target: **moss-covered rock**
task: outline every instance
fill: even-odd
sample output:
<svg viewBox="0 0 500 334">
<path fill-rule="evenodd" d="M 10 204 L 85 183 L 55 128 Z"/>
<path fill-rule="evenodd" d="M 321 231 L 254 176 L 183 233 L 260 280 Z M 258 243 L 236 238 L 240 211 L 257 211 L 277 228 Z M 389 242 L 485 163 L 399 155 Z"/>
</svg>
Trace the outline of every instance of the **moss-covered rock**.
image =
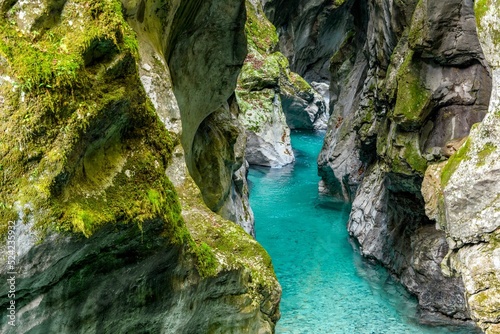
<svg viewBox="0 0 500 334">
<path fill-rule="evenodd" d="M 290 71 L 287 58 L 280 52 L 275 52 L 278 40 L 275 28 L 267 19 L 264 14 L 261 3 L 257 1 L 246 1 L 247 15 L 246 30 L 249 50 L 239 77 L 236 96 L 241 109 L 240 119 L 249 132 L 250 140 L 248 141 L 247 158 L 250 164 L 257 164 L 276 167 L 291 163 L 294 159 L 289 136 L 290 128 L 317 129 L 325 127 L 327 115 L 325 105 L 321 96 L 302 78 L 297 74 Z"/>
<path fill-rule="evenodd" d="M 9 66 L 7 74 L 13 82 L 3 82 L 2 93 L 9 108 L 3 108 L 1 124 L 5 134 L 1 153 L 6 182 L 2 190 L 6 208 L 30 206 L 39 230 L 51 229 L 80 232 L 88 236 L 101 225 L 119 220 L 139 223 L 159 214 L 169 218 L 165 220 L 174 227 L 180 224 L 180 210 L 168 182 L 163 173 L 176 139 L 168 134 L 163 128 L 140 86 L 135 67 L 136 44 L 134 34 L 122 18 L 120 2 L 108 1 L 90 5 L 84 2 L 73 2 L 67 5 L 61 13 L 62 23 L 47 31 L 36 33 L 32 31 L 22 32 L 13 21 L 3 21 L 1 51 Z M 147 195 L 156 192 L 156 202 L 152 203 Z M 131 148 L 143 147 L 136 154 Z M 76 26 L 68 30 L 69 22 Z"/>
<path fill-rule="evenodd" d="M 157 85 L 158 81 L 143 79 L 144 71 L 153 71 L 144 61 L 138 70 L 138 49 L 148 44 L 156 55 L 168 50 L 175 68 L 176 47 L 190 47 L 189 41 L 179 39 L 194 14 L 205 17 L 206 2 L 125 2 L 125 9 L 118 0 L 92 1 L 68 0 L 0 3 L 8 19 L 0 22 L 0 125 L 3 135 L 0 140 L 1 214 L 8 219 L 0 225 L 2 240 L 7 237 L 8 221 L 15 222 L 20 283 L 16 303 L 18 317 L 16 331 L 86 333 L 98 330 L 143 333 L 216 332 L 243 331 L 271 333 L 279 316 L 278 306 L 280 291 L 268 255 L 243 229 L 213 213 L 204 204 L 199 190 L 184 171 L 185 188 L 175 187 L 164 172 L 182 159 L 182 167 L 186 168 L 178 127 L 167 128 L 179 113 L 179 109 L 157 111 L 158 99 L 148 98 L 167 87 L 168 106 L 177 105 L 169 78 L 157 87 L 142 87 L 144 82 Z M 207 103 L 207 109 L 184 121 L 189 110 L 201 104 L 180 105 L 183 127 L 197 123 L 188 133 L 194 136 L 205 112 L 211 113 L 226 102 L 235 86 L 238 68 L 232 67 L 220 75 L 227 80 L 213 83 L 209 76 L 205 80 L 221 87 Z M 149 15 L 150 25 L 162 31 L 139 31 L 139 39 L 122 15 L 126 12 L 135 29 L 145 11 L 159 15 L 156 19 Z M 245 13 L 231 1 L 220 0 L 207 5 L 235 10 L 238 19 Z M 218 11 L 204 23 L 217 24 L 236 18 L 231 16 L 216 20 L 224 13 Z M 192 59 L 186 59 L 188 69 L 206 70 L 206 63 L 191 64 Z M 169 72 L 168 61 L 159 59 L 155 70 Z M 0 320 L 1 331 L 8 333 L 11 329 L 6 318 Z M 2 307 L 8 304 L 7 290 L 1 289 L 0 297 Z M 184 94 L 185 82 L 177 81 L 178 93 Z M 228 38 L 224 48 L 231 49 L 236 39 Z M 203 212 L 203 216 L 190 220 L 192 211 Z M 203 35 L 207 30 L 197 25 L 195 32 Z M 235 138 L 223 133 L 224 139 L 230 142 Z M 158 35 L 170 37 L 160 42 Z M 5 255 L 7 250 L 3 241 L 1 248 Z M 1 258 L 1 265 L 6 265 L 7 258 Z M 177 186 L 184 184 L 173 178 Z"/>
<path fill-rule="evenodd" d="M 431 96 L 431 92 L 425 87 L 422 81 L 420 65 L 412 60 L 414 52 L 410 51 L 406 57 L 398 72 L 398 84 L 396 102 L 393 113 L 394 120 L 406 128 L 411 129 L 418 128 L 423 122 L 428 115 L 430 111 L 429 105 Z"/>
<path fill-rule="evenodd" d="M 479 39 L 492 75 L 493 86 L 487 114 L 482 123 L 474 126 L 465 145 L 461 148 L 448 160 L 442 174 L 442 182 L 444 202 L 443 215 L 445 217 L 443 226 L 448 236 L 448 241 L 452 249 L 445 264 L 448 271 L 461 276 L 466 288 L 466 296 L 473 320 L 487 333 L 500 333 L 500 314 L 499 291 L 500 281 L 498 276 L 499 266 L 498 262 L 500 245 L 498 233 L 500 217 L 499 151 L 498 146 L 500 131 L 500 92 L 500 59 L 499 55 L 500 45 L 499 35 L 500 29 L 500 1 L 476 1 L 474 6 Z"/>
</svg>

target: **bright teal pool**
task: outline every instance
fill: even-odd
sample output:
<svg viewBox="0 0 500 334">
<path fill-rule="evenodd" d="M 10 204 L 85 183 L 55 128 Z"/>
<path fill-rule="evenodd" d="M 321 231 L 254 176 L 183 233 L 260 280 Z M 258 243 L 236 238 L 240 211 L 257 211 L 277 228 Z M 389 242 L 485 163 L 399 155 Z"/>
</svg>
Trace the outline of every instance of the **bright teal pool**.
<svg viewBox="0 0 500 334">
<path fill-rule="evenodd" d="M 283 289 L 281 305 L 282 317 L 277 326 L 277 333 L 383 334 L 416 333 L 461 333 L 453 328 L 420 326 L 416 321 L 416 302 L 382 269 L 363 261 L 350 244 L 346 226 L 350 207 L 334 204 L 318 194 L 317 187 L 318 181 L 316 159 L 321 148 L 323 137 L 318 133 L 294 132 L 291 137 L 297 160 L 295 164 L 281 169 L 252 168 L 249 173 L 251 188 L 250 201 L 255 214 L 257 239 L 271 255 L 276 273 Z"/>
</svg>

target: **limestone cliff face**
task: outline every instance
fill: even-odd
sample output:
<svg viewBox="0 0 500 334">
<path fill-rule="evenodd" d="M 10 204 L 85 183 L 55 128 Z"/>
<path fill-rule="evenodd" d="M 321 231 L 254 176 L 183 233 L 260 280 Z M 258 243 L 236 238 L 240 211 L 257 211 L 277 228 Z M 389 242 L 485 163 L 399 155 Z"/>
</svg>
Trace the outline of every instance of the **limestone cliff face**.
<svg viewBox="0 0 500 334">
<path fill-rule="evenodd" d="M 441 190 L 437 208 L 437 215 L 440 226 L 446 233 L 450 250 L 443 267 L 450 275 L 461 277 L 465 285 L 465 295 L 472 317 L 486 333 L 500 333 L 500 314 L 499 291 L 500 253 L 498 232 L 500 225 L 500 151 L 498 147 L 500 139 L 500 1 L 476 1 L 475 7 L 477 26 L 481 45 L 491 72 L 493 87 L 488 112 L 482 123 L 474 127 L 465 143 L 448 161 L 443 167 L 439 177 Z"/>
<path fill-rule="evenodd" d="M 348 225 L 351 235 L 356 238 L 364 255 L 378 260 L 393 272 L 409 290 L 418 297 L 423 318 L 431 322 L 447 321 L 451 318 L 460 321 L 470 319 L 462 278 L 444 276 L 440 266 L 449 249 L 446 232 L 435 228 L 435 216 L 426 216 L 421 188 L 427 166 L 445 160 L 454 152 L 475 123 L 481 121 L 486 114 L 491 88 L 491 78 L 477 37 L 472 0 L 458 0 L 442 2 L 412 1 L 359 0 L 342 2 L 320 1 L 296 1 L 287 10 L 279 11 L 281 1 L 267 1 L 265 8 L 281 34 L 281 45 L 291 60 L 292 68 L 311 80 L 331 80 L 330 91 L 331 115 L 323 149 L 318 160 L 323 188 L 341 200 L 352 201 L 353 205 Z M 327 42 L 330 49 L 324 55 L 321 46 Z"/>
<path fill-rule="evenodd" d="M 269 256 L 242 228 L 212 212 L 217 211 L 236 221 L 251 221 L 251 211 L 245 212 L 246 186 L 243 153 L 245 144 L 233 93 L 246 50 L 244 33 L 245 11 L 243 1 L 122 1 L 45 1 L 1 1 L 0 42 L 0 125 L 3 135 L 0 150 L 2 181 L 0 195 L 2 254 L 7 254 L 8 221 L 15 222 L 16 258 L 16 329 L 11 328 L 4 316 L 0 321 L 1 332 L 64 333 L 115 332 L 154 333 L 253 332 L 272 333 L 279 314 L 280 287 L 275 278 Z M 5 284 L 0 291 L 0 305 L 5 309 L 10 302 Z M 0 266 L 6 267 L 8 257 L 1 257 Z M 206 150 L 218 150 L 219 155 L 211 156 Z"/>
</svg>

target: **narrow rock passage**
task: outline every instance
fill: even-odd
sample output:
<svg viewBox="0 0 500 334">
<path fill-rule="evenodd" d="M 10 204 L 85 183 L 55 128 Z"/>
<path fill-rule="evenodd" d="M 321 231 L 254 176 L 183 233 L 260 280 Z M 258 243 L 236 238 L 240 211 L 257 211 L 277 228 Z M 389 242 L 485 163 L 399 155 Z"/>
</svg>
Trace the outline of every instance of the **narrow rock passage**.
<svg viewBox="0 0 500 334">
<path fill-rule="evenodd" d="M 355 253 L 349 241 L 346 225 L 350 208 L 345 205 L 333 203 L 318 194 L 317 187 L 318 181 L 316 159 L 323 141 L 322 133 L 294 132 L 292 136 L 292 144 L 295 150 L 296 163 L 279 169 L 251 168 L 249 173 L 250 189 L 250 201 L 255 214 L 257 239 L 271 255 L 277 275 L 283 289 L 281 308 L 282 317 L 277 326 L 277 333 L 326 333 L 339 334 L 426 333 L 472 333 L 471 329 L 445 327 L 428 327 L 417 324 L 416 301 L 397 283 L 393 281 L 384 269 L 368 263 Z"/>
</svg>

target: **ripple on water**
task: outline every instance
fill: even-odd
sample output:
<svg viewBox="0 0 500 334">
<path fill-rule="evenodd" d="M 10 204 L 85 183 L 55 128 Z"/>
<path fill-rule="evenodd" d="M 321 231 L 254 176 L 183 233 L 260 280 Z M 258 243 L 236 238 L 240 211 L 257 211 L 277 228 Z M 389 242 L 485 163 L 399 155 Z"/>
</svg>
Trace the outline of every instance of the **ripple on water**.
<svg viewBox="0 0 500 334">
<path fill-rule="evenodd" d="M 305 333 L 360 334 L 406 333 L 410 334 L 471 333 L 461 328 L 424 326 L 417 323 L 416 301 L 381 268 L 362 259 L 351 245 L 346 228 L 350 207 L 332 202 L 327 198 L 318 195 L 317 186 L 318 181 L 316 159 L 321 148 L 323 137 L 321 133 L 293 132 L 292 139 L 296 160 L 294 164 L 279 169 L 251 168 L 249 175 L 251 191 L 250 201 L 255 214 L 257 239 L 271 255 L 277 276 L 283 288 L 281 307 L 282 317 L 277 326 L 277 333 L 301 334 Z"/>
</svg>

